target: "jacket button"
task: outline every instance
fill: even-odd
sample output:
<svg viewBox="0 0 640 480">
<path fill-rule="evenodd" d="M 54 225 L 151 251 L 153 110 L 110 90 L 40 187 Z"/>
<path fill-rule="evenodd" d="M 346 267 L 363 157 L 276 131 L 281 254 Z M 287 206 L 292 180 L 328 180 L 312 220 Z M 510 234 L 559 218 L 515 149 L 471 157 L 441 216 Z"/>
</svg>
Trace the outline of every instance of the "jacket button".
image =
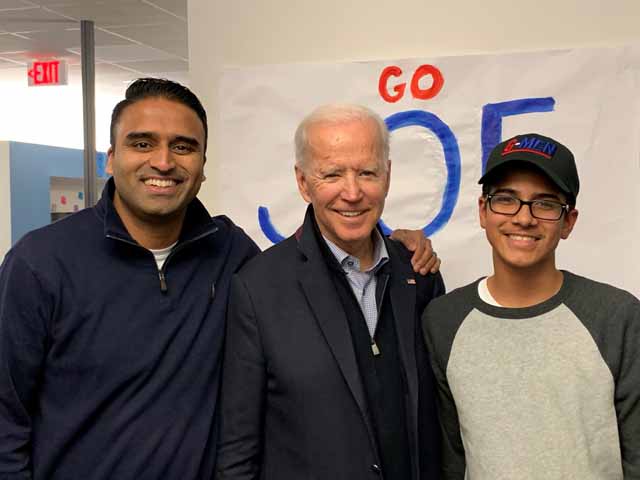
<svg viewBox="0 0 640 480">
<path fill-rule="evenodd" d="M 371 470 L 375 473 L 380 475 L 382 472 L 382 471 L 381 467 L 377 464 L 372 464 L 371 466 Z"/>
</svg>

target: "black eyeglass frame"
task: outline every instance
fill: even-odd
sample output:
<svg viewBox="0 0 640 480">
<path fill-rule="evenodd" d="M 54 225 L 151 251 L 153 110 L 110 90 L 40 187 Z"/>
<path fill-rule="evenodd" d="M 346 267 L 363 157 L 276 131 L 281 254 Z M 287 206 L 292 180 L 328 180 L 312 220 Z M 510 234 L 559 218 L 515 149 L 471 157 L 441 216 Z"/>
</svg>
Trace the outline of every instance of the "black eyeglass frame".
<svg viewBox="0 0 640 480">
<path fill-rule="evenodd" d="M 563 214 L 568 213 L 572 207 L 568 204 L 551 200 L 541 199 L 526 201 L 515 196 L 503 193 L 499 193 L 495 194 L 487 194 L 486 197 L 488 205 L 492 212 L 501 215 L 514 216 L 518 214 L 524 205 L 528 205 L 531 216 L 539 220 L 552 221 L 558 221 L 562 218 Z M 561 206 L 560 215 L 556 218 L 545 218 L 537 216 L 533 212 L 533 205 L 541 202 L 550 203 Z M 512 198 L 518 202 L 518 209 L 513 213 L 508 213 L 495 211 L 492 205 L 491 199 L 498 196 Z"/>
</svg>

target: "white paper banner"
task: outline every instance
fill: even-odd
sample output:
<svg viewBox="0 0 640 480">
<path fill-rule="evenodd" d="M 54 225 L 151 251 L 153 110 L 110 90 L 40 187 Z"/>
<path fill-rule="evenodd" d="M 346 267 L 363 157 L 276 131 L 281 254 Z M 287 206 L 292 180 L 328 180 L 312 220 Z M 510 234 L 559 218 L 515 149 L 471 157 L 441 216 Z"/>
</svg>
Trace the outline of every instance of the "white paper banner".
<svg viewBox="0 0 640 480">
<path fill-rule="evenodd" d="M 382 220 L 392 228 L 425 228 L 443 261 L 442 271 L 449 290 L 492 272 L 491 251 L 477 220 L 478 179 L 482 170 L 483 152 L 513 134 L 536 132 L 556 138 L 574 151 L 582 183 L 577 206 L 581 216 L 571 237 L 559 244 L 558 267 L 625 288 L 640 296 L 640 248 L 636 243 L 640 229 L 640 194 L 637 186 L 640 179 L 640 47 L 632 46 L 623 48 L 565 50 L 501 55 L 483 55 L 351 63 L 281 65 L 224 69 L 220 84 L 218 115 L 214 121 L 219 168 L 216 180 L 217 205 L 265 249 L 277 235 L 290 236 L 302 222 L 306 205 L 297 191 L 294 174 L 293 135 L 299 121 L 317 105 L 334 102 L 353 102 L 368 105 L 388 121 L 392 130 L 391 156 L 392 160 L 391 188 Z M 258 217 L 262 206 L 262 226 Z"/>
</svg>

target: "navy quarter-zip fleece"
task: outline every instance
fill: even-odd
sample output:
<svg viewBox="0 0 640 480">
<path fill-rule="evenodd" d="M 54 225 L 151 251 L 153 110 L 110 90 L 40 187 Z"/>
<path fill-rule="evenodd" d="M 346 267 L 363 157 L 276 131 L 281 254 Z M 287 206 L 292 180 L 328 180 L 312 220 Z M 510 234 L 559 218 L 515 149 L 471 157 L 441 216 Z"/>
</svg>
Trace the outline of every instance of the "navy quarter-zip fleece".
<svg viewBox="0 0 640 480">
<path fill-rule="evenodd" d="M 110 179 L 97 206 L 28 234 L 9 251 L 0 270 L 0 479 L 88 479 L 95 480 L 208 479 L 213 475 L 217 430 L 217 402 L 229 283 L 233 274 L 259 250 L 255 243 L 225 216 L 211 218 L 197 198 L 188 207 L 179 242 L 159 272 L 152 253 L 135 242 L 126 231 L 112 204 L 114 185 Z"/>
</svg>

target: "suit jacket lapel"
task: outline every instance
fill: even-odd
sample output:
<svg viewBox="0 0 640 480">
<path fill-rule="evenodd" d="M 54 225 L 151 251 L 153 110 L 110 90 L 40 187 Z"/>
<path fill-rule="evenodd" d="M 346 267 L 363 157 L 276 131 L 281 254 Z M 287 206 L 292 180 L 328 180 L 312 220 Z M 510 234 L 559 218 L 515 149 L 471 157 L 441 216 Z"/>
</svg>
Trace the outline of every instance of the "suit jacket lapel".
<svg viewBox="0 0 640 480">
<path fill-rule="evenodd" d="M 362 411 L 366 413 L 366 404 L 363 387 L 359 373 L 348 322 L 328 270 L 325 272 L 319 271 L 320 265 L 307 265 L 300 266 L 298 278 L 315 317 L 346 381 L 357 403 Z"/>
<path fill-rule="evenodd" d="M 400 354 L 406 376 L 409 398 L 407 415 L 409 419 L 408 429 L 412 437 L 412 457 L 414 461 L 414 469 L 418 469 L 416 461 L 419 455 L 418 446 L 418 378 L 415 347 L 416 337 L 416 321 L 415 317 L 416 293 L 416 285 L 415 274 L 407 263 L 402 260 L 401 254 L 393 242 L 385 238 L 390 259 L 391 269 L 391 276 L 389 280 L 389 290 Z"/>
<path fill-rule="evenodd" d="M 315 226 L 312 219 L 313 211 L 310 207 L 307 211 L 303 227 L 296 233 L 300 250 L 305 258 L 298 266 L 297 273 L 299 282 L 322 332 L 361 412 L 370 435 L 374 439 L 374 432 L 369 419 L 364 389 L 359 371 L 347 318 L 332 279 L 332 274 L 329 268 L 317 242 L 314 230 Z"/>
<path fill-rule="evenodd" d="M 416 294 L 415 274 L 407 263 L 403 262 L 395 245 L 392 245 L 392 241 L 385 239 L 390 256 L 391 270 L 391 276 L 389 281 L 390 295 L 401 358 L 407 375 L 409 392 L 413 400 L 417 402 L 417 396 L 418 388 L 415 350 L 416 334 L 415 314 Z"/>
</svg>

